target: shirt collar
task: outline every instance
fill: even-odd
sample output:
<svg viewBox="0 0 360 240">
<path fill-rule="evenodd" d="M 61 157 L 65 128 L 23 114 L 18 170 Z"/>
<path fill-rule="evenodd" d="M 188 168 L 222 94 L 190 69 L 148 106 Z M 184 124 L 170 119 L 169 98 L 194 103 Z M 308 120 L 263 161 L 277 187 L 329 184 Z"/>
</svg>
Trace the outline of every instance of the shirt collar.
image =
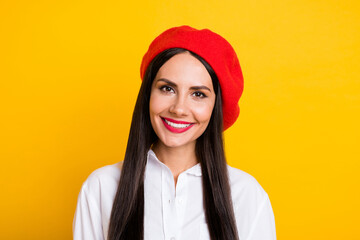
<svg viewBox="0 0 360 240">
<path fill-rule="evenodd" d="M 150 149 L 148 152 L 147 158 L 148 160 L 148 164 L 150 163 L 154 163 L 159 167 L 167 167 L 164 163 L 159 160 L 153 150 Z M 184 173 L 200 177 L 202 176 L 201 166 L 199 162 L 198 164 L 197 164 L 190 168 L 185 171 L 184 172 Z"/>
</svg>

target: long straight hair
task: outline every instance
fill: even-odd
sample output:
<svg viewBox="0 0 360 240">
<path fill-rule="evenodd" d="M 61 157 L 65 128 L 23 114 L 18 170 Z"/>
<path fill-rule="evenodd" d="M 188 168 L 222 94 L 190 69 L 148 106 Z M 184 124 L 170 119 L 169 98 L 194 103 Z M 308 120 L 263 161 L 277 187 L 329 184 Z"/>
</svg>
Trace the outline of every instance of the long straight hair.
<svg viewBox="0 0 360 240">
<path fill-rule="evenodd" d="M 216 96 L 215 103 L 211 118 L 207 127 L 203 134 L 197 139 L 195 151 L 202 170 L 202 182 L 203 190 L 205 215 L 207 222 L 211 240 L 238 240 L 238 236 L 232 203 L 226 162 L 223 143 L 223 126 L 221 92 L 219 82 L 215 73 L 209 64 L 197 54 L 182 48 L 172 48 L 162 52 L 155 57 L 149 65 L 145 73 L 144 78 L 138 96 L 133 114 L 131 126 L 128 141 L 117 192 L 114 201 L 111 214 L 108 235 L 108 240 L 144 240 L 144 176 L 147 159 L 147 154 L 152 144 L 158 140 L 158 138 L 151 125 L 149 111 L 149 105 L 152 83 L 159 69 L 164 63 L 177 54 L 188 51 L 202 63 L 210 74 Z"/>
</svg>

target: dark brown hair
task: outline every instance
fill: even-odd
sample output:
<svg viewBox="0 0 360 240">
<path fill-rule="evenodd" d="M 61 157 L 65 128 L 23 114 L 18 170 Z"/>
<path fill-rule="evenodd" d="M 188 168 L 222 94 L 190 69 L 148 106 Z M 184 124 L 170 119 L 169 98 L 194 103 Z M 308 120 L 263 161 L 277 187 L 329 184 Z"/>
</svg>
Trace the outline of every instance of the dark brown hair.
<svg viewBox="0 0 360 240">
<path fill-rule="evenodd" d="M 138 96 L 134 111 L 124 160 L 118 187 L 111 214 L 108 235 L 108 240 L 144 240 L 144 176 L 147 159 L 147 154 L 152 144 L 158 139 L 151 125 L 149 113 L 149 105 L 152 83 L 158 71 L 163 64 L 175 55 L 183 52 L 188 51 L 202 63 L 210 74 L 216 96 L 216 100 L 210 121 L 208 126 L 202 135 L 197 139 L 195 152 L 202 169 L 202 183 L 203 189 L 205 214 L 210 234 L 212 240 L 234 240 L 238 239 L 237 231 L 233 209 L 226 162 L 223 143 L 223 126 L 221 92 L 219 82 L 215 73 L 208 63 L 195 53 L 181 48 L 171 48 L 160 53 L 153 59 L 146 71 Z"/>
</svg>

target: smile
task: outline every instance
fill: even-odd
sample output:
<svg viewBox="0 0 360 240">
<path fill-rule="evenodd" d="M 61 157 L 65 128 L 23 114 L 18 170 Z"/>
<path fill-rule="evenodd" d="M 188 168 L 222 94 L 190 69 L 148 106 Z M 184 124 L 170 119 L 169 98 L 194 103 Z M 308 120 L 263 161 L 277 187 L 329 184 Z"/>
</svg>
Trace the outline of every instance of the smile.
<svg viewBox="0 0 360 240">
<path fill-rule="evenodd" d="M 179 121 L 167 118 L 165 118 L 161 117 L 162 120 L 166 128 L 170 131 L 174 133 L 181 133 L 186 131 L 191 128 L 194 124 L 194 123 Z"/>
</svg>

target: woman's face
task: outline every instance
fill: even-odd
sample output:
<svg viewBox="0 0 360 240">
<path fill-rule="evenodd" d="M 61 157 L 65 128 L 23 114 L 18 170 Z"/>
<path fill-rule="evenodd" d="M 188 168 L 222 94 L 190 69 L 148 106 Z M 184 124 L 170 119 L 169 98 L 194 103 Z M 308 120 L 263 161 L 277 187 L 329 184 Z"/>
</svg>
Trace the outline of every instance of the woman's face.
<svg viewBox="0 0 360 240">
<path fill-rule="evenodd" d="M 152 84 L 150 103 L 150 118 L 152 126 L 160 141 L 160 143 L 168 147 L 172 147 L 195 146 L 196 139 L 204 132 L 210 120 L 215 101 L 216 95 L 213 88 L 211 77 L 202 63 L 188 52 L 184 52 L 174 56 L 165 63 L 159 70 Z"/>
</svg>

